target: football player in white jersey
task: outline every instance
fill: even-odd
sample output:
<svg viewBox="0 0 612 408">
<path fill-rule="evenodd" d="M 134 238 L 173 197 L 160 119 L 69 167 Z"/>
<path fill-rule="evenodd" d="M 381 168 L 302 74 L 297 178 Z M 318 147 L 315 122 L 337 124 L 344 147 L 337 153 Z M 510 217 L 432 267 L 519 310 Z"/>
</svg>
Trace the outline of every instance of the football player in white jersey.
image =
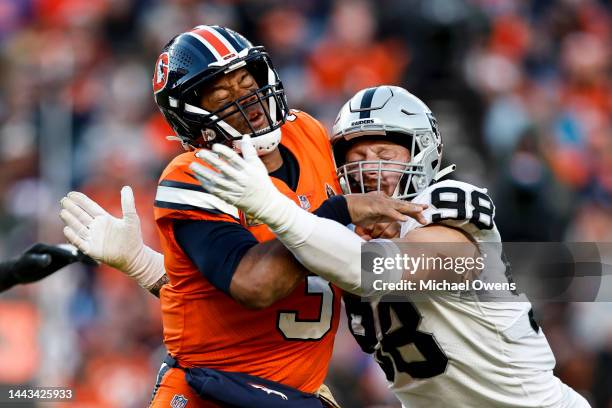
<svg viewBox="0 0 612 408">
<path fill-rule="evenodd" d="M 207 190 L 266 224 L 305 267 L 352 294 L 369 297 L 367 303 L 348 296 L 345 300 L 351 331 L 364 351 L 373 355 L 384 371 L 395 394 L 405 407 L 589 407 L 587 401 L 553 375 L 555 360 L 544 334 L 532 318 L 531 305 L 523 295 L 502 302 L 462 301 L 457 292 L 442 292 L 416 302 L 390 302 L 383 298 L 384 293 L 368 291 L 361 282 L 360 248 L 364 240 L 340 224 L 308 213 L 278 192 L 268 179 L 266 170 L 246 137 L 241 147 L 243 158 L 227 147 L 218 145 L 213 149 L 218 156 L 205 152 L 199 157 L 220 171 L 214 172 L 197 164 L 192 164 L 192 169 Z M 485 190 L 459 181 L 436 181 L 450 171 L 440 170 L 442 144 L 436 121 L 428 107 L 412 94 L 399 87 L 381 86 L 360 91 L 344 105 L 335 122 L 332 141 L 340 181 L 346 194 L 377 191 L 401 199 L 430 205 L 424 212 L 425 226 L 411 219 L 403 223 L 398 237 L 392 242 L 419 243 L 462 243 L 475 249 L 486 243 L 502 243 L 494 221 L 495 206 Z M 503 265 L 501 258 L 486 265 Z"/>
</svg>

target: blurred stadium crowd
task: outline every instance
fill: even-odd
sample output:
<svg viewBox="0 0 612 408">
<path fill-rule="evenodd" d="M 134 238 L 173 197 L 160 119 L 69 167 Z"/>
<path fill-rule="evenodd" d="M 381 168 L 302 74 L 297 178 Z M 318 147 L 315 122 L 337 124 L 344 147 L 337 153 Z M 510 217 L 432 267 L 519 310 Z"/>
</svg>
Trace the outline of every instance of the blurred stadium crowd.
<svg viewBox="0 0 612 408">
<path fill-rule="evenodd" d="M 497 222 L 505 241 L 612 241 L 612 169 L 611 6 L 608 0 L 311 0 L 307 1 L 87 0 L 0 0 L 0 258 L 8 258 L 35 241 L 62 242 L 58 199 L 73 188 L 85 192 L 115 214 L 120 214 L 119 190 L 124 184 L 134 186 L 146 241 L 156 247 L 157 238 L 152 219 L 152 204 L 157 178 L 168 160 L 182 150 L 179 144 L 164 139 L 172 133 L 154 107 L 150 78 L 159 50 L 174 35 L 201 23 L 229 26 L 268 49 L 284 83 L 291 107 L 307 111 L 330 127 L 338 108 L 359 88 L 381 84 L 402 85 L 425 101 L 437 116 L 445 144 L 445 161 L 458 164 L 456 178 L 489 188 L 497 207 Z M 145 407 L 163 354 L 158 300 L 112 269 L 73 266 L 36 285 L 14 289 L 0 299 L 0 360 L 7 369 L 0 370 L 0 384 L 66 385 L 75 388 L 80 407 Z M 612 304 L 608 303 L 543 304 L 535 309 L 557 359 L 557 376 L 589 398 L 594 407 L 612 407 Z M 376 365 L 359 350 L 347 330 L 340 329 L 328 383 L 345 407 L 397 406 Z"/>
</svg>

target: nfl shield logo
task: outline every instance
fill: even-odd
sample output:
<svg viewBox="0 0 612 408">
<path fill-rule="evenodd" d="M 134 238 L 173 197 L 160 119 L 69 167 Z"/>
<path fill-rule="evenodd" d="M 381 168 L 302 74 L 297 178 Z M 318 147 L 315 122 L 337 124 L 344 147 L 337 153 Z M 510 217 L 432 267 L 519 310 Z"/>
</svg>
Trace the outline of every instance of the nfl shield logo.
<svg viewBox="0 0 612 408">
<path fill-rule="evenodd" d="M 171 408 L 185 408 L 187 404 L 188 401 L 189 400 L 182 395 L 178 395 L 176 393 L 170 403 Z"/>
<path fill-rule="evenodd" d="M 306 195 L 298 195 L 299 202 L 302 209 L 307 210 L 311 207 L 311 205 Z"/>
</svg>

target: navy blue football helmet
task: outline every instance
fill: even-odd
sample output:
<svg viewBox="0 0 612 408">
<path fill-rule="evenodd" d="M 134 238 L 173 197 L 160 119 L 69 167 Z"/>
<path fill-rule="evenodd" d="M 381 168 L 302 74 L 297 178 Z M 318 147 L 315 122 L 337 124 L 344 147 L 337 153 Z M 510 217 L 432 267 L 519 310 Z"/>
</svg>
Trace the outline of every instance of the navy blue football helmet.
<svg viewBox="0 0 612 408">
<path fill-rule="evenodd" d="M 282 83 L 264 47 L 254 46 L 245 38 L 236 32 L 224 27 L 202 25 L 174 37 L 163 49 L 156 63 L 153 78 L 153 87 L 155 100 L 165 118 L 175 131 L 184 146 L 211 148 L 212 143 L 224 143 L 232 146 L 235 141 L 244 135 L 224 120 L 232 115 L 241 114 L 249 127 L 252 140 L 259 153 L 264 154 L 275 149 L 280 141 L 280 126 L 284 123 L 288 113 L 288 107 Z M 209 112 L 200 106 L 203 88 L 212 80 L 243 67 L 247 69 L 257 82 L 259 88 L 250 93 L 228 103 L 213 112 Z M 260 104 L 267 120 L 267 126 L 256 130 L 247 116 L 247 109 L 256 104 Z"/>
</svg>

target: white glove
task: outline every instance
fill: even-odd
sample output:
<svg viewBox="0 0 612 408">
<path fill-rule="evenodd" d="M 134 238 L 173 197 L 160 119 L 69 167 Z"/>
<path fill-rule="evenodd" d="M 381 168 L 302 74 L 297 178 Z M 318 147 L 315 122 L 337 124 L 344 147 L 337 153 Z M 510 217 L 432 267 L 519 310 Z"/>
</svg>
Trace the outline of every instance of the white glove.
<svg viewBox="0 0 612 408">
<path fill-rule="evenodd" d="M 101 262 L 119 270 L 131 278 L 135 279 L 144 289 L 150 289 L 165 273 L 163 261 L 163 255 L 144 245 L 141 234 L 139 217 L 136 211 L 133 193 L 129 186 L 124 186 L 121 191 L 122 218 L 115 218 L 95 202 L 81 192 L 70 192 L 61 201 L 62 209 L 60 213 L 60 217 L 66 225 L 63 230 L 65 237 L 85 254 Z"/>
<path fill-rule="evenodd" d="M 245 213 L 265 223 L 273 229 L 279 228 L 286 224 L 294 211 L 295 203 L 276 189 L 269 176 L 265 166 L 259 157 L 247 134 L 241 141 L 241 150 L 243 157 L 225 145 L 215 144 L 212 152 L 207 150 L 201 150 L 195 155 L 219 171 L 219 173 L 194 162 L 189 166 L 206 191 L 237 207 Z"/>
</svg>

